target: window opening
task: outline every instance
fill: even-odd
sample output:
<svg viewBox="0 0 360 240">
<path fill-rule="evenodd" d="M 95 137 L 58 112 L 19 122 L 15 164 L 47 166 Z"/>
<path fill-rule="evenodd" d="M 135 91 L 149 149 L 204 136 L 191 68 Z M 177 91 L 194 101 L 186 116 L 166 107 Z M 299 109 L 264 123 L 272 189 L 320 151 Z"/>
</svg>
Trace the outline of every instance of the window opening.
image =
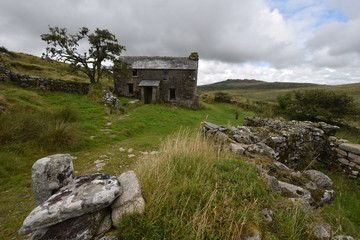
<svg viewBox="0 0 360 240">
<path fill-rule="evenodd" d="M 164 80 L 168 80 L 169 78 L 169 74 L 168 70 L 165 70 L 163 71 L 164 75 Z"/>
<path fill-rule="evenodd" d="M 133 76 L 138 76 L 138 72 L 137 69 L 133 69 Z"/>
<path fill-rule="evenodd" d="M 176 98 L 175 89 L 170 89 L 170 100 L 175 100 Z"/>
<path fill-rule="evenodd" d="M 130 83 L 128 85 L 128 92 L 129 94 L 133 94 L 133 85 L 134 84 Z"/>
</svg>

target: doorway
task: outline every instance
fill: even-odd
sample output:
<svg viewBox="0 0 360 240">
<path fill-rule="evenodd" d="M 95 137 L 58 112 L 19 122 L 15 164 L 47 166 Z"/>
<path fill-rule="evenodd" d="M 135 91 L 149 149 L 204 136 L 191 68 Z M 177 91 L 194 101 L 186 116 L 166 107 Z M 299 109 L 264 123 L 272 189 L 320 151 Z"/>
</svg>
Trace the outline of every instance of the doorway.
<svg viewBox="0 0 360 240">
<path fill-rule="evenodd" d="M 152 103 L 152 87 L 144 87 L 144 102 L 145 104 L 149 104 Z"/>
</svg>

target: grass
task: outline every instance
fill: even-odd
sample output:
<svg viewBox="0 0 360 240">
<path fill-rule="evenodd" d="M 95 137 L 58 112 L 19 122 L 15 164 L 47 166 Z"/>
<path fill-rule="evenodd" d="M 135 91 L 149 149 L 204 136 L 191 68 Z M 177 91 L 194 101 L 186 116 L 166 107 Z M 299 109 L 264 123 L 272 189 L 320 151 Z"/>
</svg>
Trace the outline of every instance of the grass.
<svg viewBox="0 0 360 240">
<path fill-rule="evenodd" d="M 31 166 L 37 159 L 56 153 L 68 153 L 77 158 L 73 160 L 76 176 L 98 172 L 93 162 L 102 159 L 107 163 L 101 172 L 118 176 L 124 171 L 136 169 L 147 204 L 145 215 L 138 217 L 127 217 L 118 230 L 111 233 L 120 235 L 126 239 L 165 239 L 169 238 L 182 239 L 229 239 L 237 237 L 241 234 L 259 229 L 263 232 L 263 239 L 309 239 L 310 225 L 324 213 L 303 214 L 298 207 L 279 196 L 268 191 L 253 166 L 246 163 L 246 159 L 238 158 L 215 150 L 212 143 L 196 136 L 200 122 L 205 120 L 220 125 L 241 125 L 244 117 L 255 113 L 240 111 L 239 121 L 235 119 L 234 106 L 229 104 L 216 104 L 202 103 L 202 107 L 197 110 L 159 105 L 131 104 L 123 107 L 124 114 L 114 111 L 100 103 L 101 86 L 92 86 L 89 95 L 76 95 L 23 89 L 7 83 L 0 83 L 0 105 L 8 108 L 11 114 L 7 115 L 0 115 L 0 121 L 8 124 L 2 129 L 9 134 L 0 146 L 0 239 L 25 239 L 16 234 L 22 222 L 34 206 L 31 190 Z M 336 219 L 346 219 L 353 224 L 353 229 L 360 226 L 354 216 L 348 217 L 349 211 L 356 215 L 359 211 L 355 208 L 339 212 L 335 206 L 326 216 L 335 229 L 339 227 Z M 266 224 L 260 215 L 263 208 L 268 208 L 274 211 L 275 224 Z M 345 197 L 347 201 L 357 201 L 359 191 L 355 189 L 348 190 L 358 192 L 354 195 L 344 193 L 349 189 L 343 190 L 339 188 L 336 193 Z M 77 142 L 56 142 L 64 136 L 69 139 L 65 133 L 75 134 Z M 143 155 L 139 152 L 159 150 L 160 155 Z M 133 148 L 134 157 L 130 159 L 128 151 L 120 152 L 119 147 L 127 149 Z M 342 231 L 350 231 L 353 237 L 360 237 L 349 228 L 342 227 Z M 48 141 L 59 144 L 60 148 L 44 145 Z M 122 103 L 129 102 L 129 99 L 121 98 Z M 348 204 L 344 203 L 340 206 L 345 209 Z M 17 131 L 10 131 L 13 126 Z M 351 182 L 345 183 L 354 186 Z M 181 134 L 175 134 L 182 130 Z"/>
<path fill-rule="evenodd" d="M 333 172 L 321 170 L 326 174 L 333 180 L 333 188 L 337 194 L 335 201 L 331 205 L 327 205 L 321 210 L 322 214 L 327 222 L 332 225 L 335 232 L 345 232 L 350 235 L 356 239 L 360 239 L 360 216 L 359 212 L 360 206 L 360 186 L 359 182 L 354 182 L 355 180 L 344 178 L 341 174 L 337 174 Z"/>
<path fill-rule="evenodd" d="M 256 205 L 255 199 L 266 192 L 260 180 L 256 180 L 256 172 L 251 166 L 219 154 L 215 149 L 213 145 L 200 137 L 190 136 L 188 132 L 183 131 L 164 142 L 160 150 L 161 154 L 155 158 L 142 160 L 137 166 L 137 171 L 142 186 L 147 186 L 143 193 L 147 204 L 145 214 L 139 217 L 133 218 L 129 217 L 122 223 L 118 231 L 121 237 L 127 239 L 230 239 L 236 236 L 240 236 L 241 230 L 246 222 L 250 221 L 259 222 L 259 216 L 250 216 L 249 211 L 233 211 L 244 202 L 244 195 L 248 198 L 245 202 L 249 201 Z M 242 184 L 243 178 L 254 177 L 254 182 L 247 187 L 248 191 L 244 191 Z M 236 187 L 231 187 L 230 182 L 239 182 Z"/>
<path fill-rule="evenodd" d="M 10 69 L 13 73 L 44 77 L 47 78 L 60 79 L 69 81 L 84 82 L 89 82 L 88 78 L 84 74 L 69 72 L 69 65 L 67 64 L 51 60 L 47 60 L 34 56 L 28 54 L 11 52 L 13 53 L 10 55 L 0 55 L 9 65 Z"/>
<path fill-rule="evenodd" d="M 339 138 L 342 138 L 347 140 L 351 143 L 356 144 L 360 144 L 360 131 L 353 128 L 347 128 L 343 127 L 337 132 L 336 136 Z M 359 126 L 359 122 L 357 122 L 357 126 Z"/>
<path fill-rule="evenodd" d="M 288 200 L 269 191 L 253 165 L 246 162 L 246 159 L 237 158 L 233 155 L 218 151 L 212 142 L 186 130 L 181 130 L 162 143 L 159 156 L 146 158 L 136 164 L 136 171 L 143 190 L 143 196 L 146 202 L 146 208 L 144 214 L 140 216 L 128 216 L 124 218 L 116 232 L 121 239 L 236 239 L 253 232 L 260 231 L 263 239 L 313 239 L 312 228 L 315 222 L 321 221 L 321 217 L 317 211 L 307 214 Z M 261 216 L 261 211 L 265 208 L 273 210 L 274 223 L 266 223 Z"/>
</svg>

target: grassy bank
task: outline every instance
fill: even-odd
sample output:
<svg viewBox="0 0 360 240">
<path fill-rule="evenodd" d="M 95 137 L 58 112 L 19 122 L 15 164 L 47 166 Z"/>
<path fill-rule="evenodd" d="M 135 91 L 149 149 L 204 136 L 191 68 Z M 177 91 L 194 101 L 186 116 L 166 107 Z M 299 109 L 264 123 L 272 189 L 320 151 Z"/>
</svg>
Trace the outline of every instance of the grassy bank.
<svg viewBox="0 0 360 240">
<path fill-rule="evenodd" d="M 357 237 L 357 217 L 339 213 L 336 205 L 331 205 L 332 209 L 320 210 L 314 210 L 310 213 L 305 213 L 298 207 L 288 200 L 270 191 L 261 178 L 253 165 L 248 163 L 248 159 L 218 151 L 214 143 L 194 133 L 185 130 L 171 136 L 161 145 L 159 156 L 146 158 L 138 162 L 136 170 L 141 183 L 143 193 L 146 203 L 146 208 L 144 214 L 140 216 L 129 216 L 124 219 L 116 232 L 121 239 L 234 239 L 260 231 L 262 239 L 314 239 L 312 226 L 323 221 L 322 216 L 326 216 L 338 233 L 344 231 Z M 274 222 L 268 223 L 262 218 L 261 211 L 266 208 L 272 210 Z M 344 205 L 344 212 L 352 209 Z M 355 200 L 357 196 L 349 196 L 349 199 Z M 340 217 L 342 221 L 336 221 Z M 336 189 L 341 193 L 341 189 Z"/>
</svg>

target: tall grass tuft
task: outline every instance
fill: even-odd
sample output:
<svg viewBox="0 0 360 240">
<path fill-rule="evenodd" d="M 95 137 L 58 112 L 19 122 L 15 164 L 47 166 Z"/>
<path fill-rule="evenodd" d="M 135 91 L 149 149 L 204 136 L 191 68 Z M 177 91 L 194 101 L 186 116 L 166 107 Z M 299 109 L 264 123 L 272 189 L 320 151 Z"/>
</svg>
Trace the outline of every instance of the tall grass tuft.
<svg viewBox="0 0 360 240">
<path fill-rule="evenodd" d="M 61 150 L 65 149 L 70 148 L 75 145 L 79 142 L 79 133 L 75 125 L 62 121 L 56 121 L 56 120 L 49 123 L 42 132 L 39 133 L 39 143 L 42 148 L 52 151 L 57 150 Z"/>
<path fill-rule="evenodd" d="M 258 225 L 262 222 L 259 208 L 265 203 L 262 199 L 268 196 L 263 184 L 252 166 L 236 159 L 217 150 L 213 144 L 199 135 L 191 134 L 187 131 L 181 131 L 171 137 L 162 145 L 161 152 L 158 156 L 147 158 L 139 162 L 136 171 L 143 187 L 143 194 L 147 205 L 145 212 L 142 216 L 133 217 L 126 217 L 119 227 L 119 232 L 124 239 L 238 239 L 248 222 Z"/>
<path fill-rule="evenodd" d="M 221 151 L 216 150 L 214 143 L 197 134 L 192 134 L 185 130 L 170 137 L 163 143 L 159 155 L 146 158 L 138 162 L 136 170 L 141 186 L 146 205 L 145 214 L 138 216 L 125 216 L 117 230 L 121 239 L 239 239 L 244 234 L 261 232 L 261 239 L 311 239 L 313 221 L 319 219 L 318 214 L 314 213 L 307 214 L 285 198 L 270 192 L 265 185 L 252 164 L 247 163 L 242 159 Z M 265 222 L 262 217 L 261 212 L 265 207 L 274 210 L 274 222 L 270 224 Z"/>
<path fill-rule="evenodd" d="M 3 147 L 18 144 L 22 145 L 26 144 L 40 147 L 48 151 L 58 150 L 73 147 L 79 140 L 79 130 L 76 126 L 76 120 L 78 117 L 78 113 L 73 109 L 64 108 L 59 111 L 54 113 L 50 111 L 20 110 L 1 116 L 0 121 L 0 142 Z"/>
<path fill-rule="evenodd" d="M 78 110 L 71 105 L 65 105 L 65 106 L 61 108 L 61 109 L 54 113 L 54 117 L 57 119 L 61 120 L 64 122 L 68 123 L 75 122 L 79 120 L 79 114 Z"/>
</svg>

